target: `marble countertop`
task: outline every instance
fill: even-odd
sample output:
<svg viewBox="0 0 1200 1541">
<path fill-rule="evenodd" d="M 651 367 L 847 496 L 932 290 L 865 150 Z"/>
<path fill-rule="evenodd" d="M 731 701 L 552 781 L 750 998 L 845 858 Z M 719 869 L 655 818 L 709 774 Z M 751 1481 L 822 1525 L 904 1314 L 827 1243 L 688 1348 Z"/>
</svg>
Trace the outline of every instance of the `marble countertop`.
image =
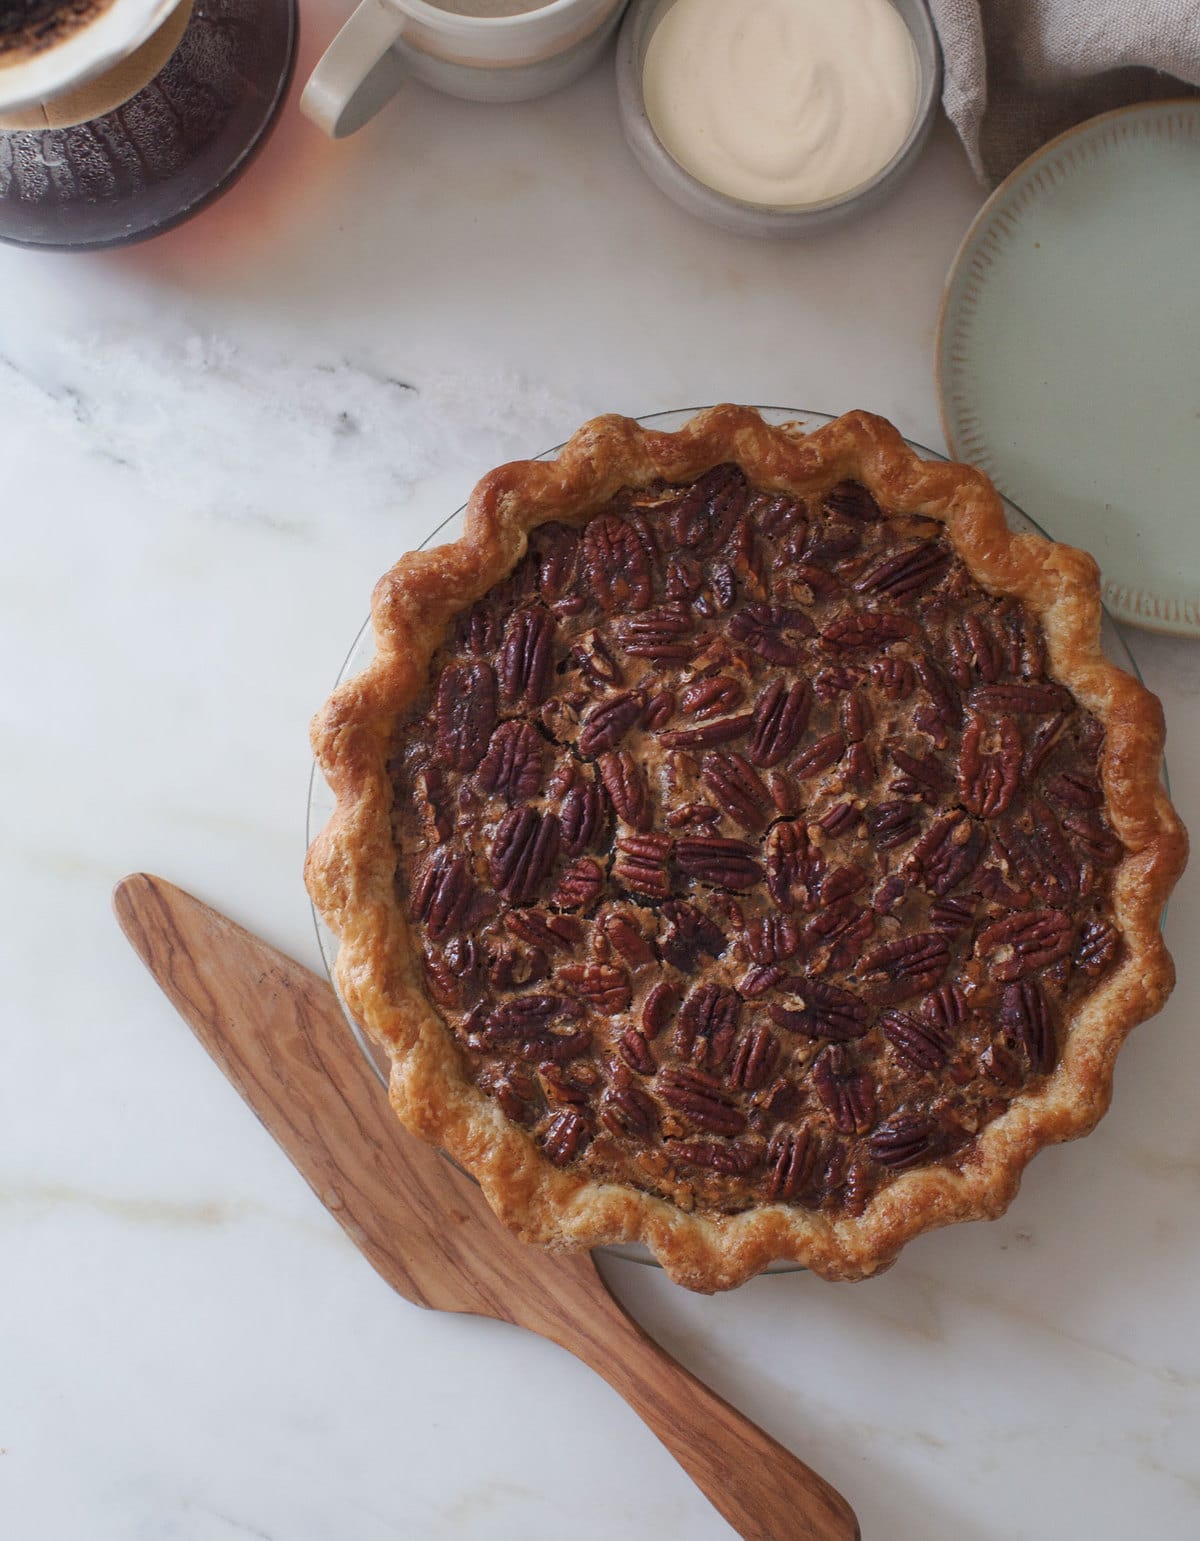
<svg viewBox="0 0 1200 1541">
<path fill-rule="evenodd" d="M 394 1296 L 351 1246 L 153 987 L 110 918 L 110 885 L 130 869 L 160 871 L 315 966 L 318 950 L 300 877 L 309 758 L 305 731 L 363 617 L 373 579 L 461 502 L 478 474 L 501 460 L 542 450 L 599 410 L 637 413 L 722 399 L 886 413 L 915 439 L 942 448 L 930 367 L 941 280 L 981 196 L 949 131 L 940 127 L 911 181 L 876 215 L 805 244 L 754 245 L 691 222 L 644 181 L 620 140 L 609 62 L 574 89 L 523 108 L 470 107 L 413 87 L 365 133 L 337 146 L 323 142 L 294 109 L 246 181 L 194 224 L 139 250 L 85 258 L 0 251 L 4 552 L 0 571 L 6 797 L 0 931 L 6 989 L 0 1082 L 0 1533 L 24 1541 L 460 1541 L 717 1540 L 732 1533 L 607 1386 L 556 1348 L 488 1322 L 426 1315 Z M 1123 1052 L 1112 1114 L 1088 1141 L 1042 1154 L 1006 1219 L 922 1238 L 884 1277 L 854 1287 L 776 1276 L 715 1300 L 690 1296 L 636 1263 L 603 1262 L 612 1289 L 657 1339 L 850 1496 L 869 1541 L 1170 1541 L 1196 1536 L 1200 1496 L 1200 1145 L 1195 884 L 1185 879 L 1169 918 L 1182 979 L 1170 1007 Z M 1177 800 L 1192 823 L 1200 800 L 1200 650 L 1140 634 L 1133 649 L 1166 706 Z M 318 6 L 308 19 L 307 62 L 334 30 L 334 12 Z"/>
</svg>

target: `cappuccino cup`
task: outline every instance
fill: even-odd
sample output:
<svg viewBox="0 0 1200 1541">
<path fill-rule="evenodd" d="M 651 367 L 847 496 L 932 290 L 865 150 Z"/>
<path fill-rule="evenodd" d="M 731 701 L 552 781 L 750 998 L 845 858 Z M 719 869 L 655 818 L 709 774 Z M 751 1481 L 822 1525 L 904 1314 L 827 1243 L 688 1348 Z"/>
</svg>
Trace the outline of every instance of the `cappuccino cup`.
<svg viewBox="0 0 1200 1541">
<path fill-rule="evenodd" d="M 408 75 L 451 95 L 483 102 L 515 102 L 550 93 L 580 76 L 594 62 L 615 30 L 627 0 L 441 0 L 363 0 L 318 63 L 301 96 L 301 110 L 332 137 L 342 137 L 362 127 L 395 93 Z"/>
</svg>

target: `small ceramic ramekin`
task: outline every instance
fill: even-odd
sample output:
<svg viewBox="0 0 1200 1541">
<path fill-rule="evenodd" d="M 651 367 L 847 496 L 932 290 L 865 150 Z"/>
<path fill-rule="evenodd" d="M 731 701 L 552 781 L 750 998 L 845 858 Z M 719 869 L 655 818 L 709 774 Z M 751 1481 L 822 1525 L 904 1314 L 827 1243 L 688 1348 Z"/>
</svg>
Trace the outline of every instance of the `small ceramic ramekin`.
<svg viewBox="0 0 1200 1541">
<path fill-rule="evenodd" d="M 620 31 L 616 61 L 619 109 L 625 138 L 641 167 L 661 191 L 688 212 L 729 232 L 757 237 L 800 236 L 818 232 L 875 207 L 892 194 L 916 162 L 931 129 L 941 90 L 941 56 L 936 34 L 925 0 L 892 0 L 914 39 L 918 63 L 918 105 L 911 129 L 895 156 L 870 180 L 832 200 L 796 207 L 779 207 L 746 202 L 715 190 L 688 173 L 670 154 L 654 130 L 646 110 L 643 86 L 644 59 L 652 33 L 675 0 L 633 0 Z"/>
</svg>

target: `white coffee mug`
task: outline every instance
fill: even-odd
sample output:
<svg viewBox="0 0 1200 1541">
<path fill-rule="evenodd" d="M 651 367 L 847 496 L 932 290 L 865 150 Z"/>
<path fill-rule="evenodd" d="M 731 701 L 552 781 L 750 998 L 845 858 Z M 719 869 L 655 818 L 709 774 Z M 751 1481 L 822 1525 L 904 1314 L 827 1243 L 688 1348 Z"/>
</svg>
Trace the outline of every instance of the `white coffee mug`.
<svg viewBox="0 0 1200 1541">
<path fill-rule="evenodd" d="M 318 63 L 301 96 L 301 110 L 332 137 L 342 137 L 357 130 L 391 98 L 407 74 L 447 93 L 475 101 L 512 102 L 547 94 L 581 75 L 595 60 L 616 28 L 626 0 L 551 0 L 535 9 L 504 17 L 467 17 L 423 0 L 363 0 Z"/>
<path fill-rule="evenodd" d="M 59 118 L 71 116 L 73 110 L 92 116 L 91 108 L 97 100 L 108 103 L 98 109 L 103 112 L 132 95 L 160 69 L 163 58 L 152 64 L 161 50 L 151 46 L 156 36 L 167 41 L 172 49 L 179 39 L 169 23 L 182 4 L 184 18 L 192 9 L 189 0 L 97 0 L 95 16 L 64 30 L 61 40 L 14 57 L 8 63 L 0 53 L 0 126 L 23 127 L 46 121 L 42 110 L 59 103 Z M 127 90 L 128 63 L 136 57 L 145 62 L 146 74 L 139 68 L 134 72 L 141 77 Z M 88 88 L 102 80 L 107 83 L 98 93 Z"/>
</svg>

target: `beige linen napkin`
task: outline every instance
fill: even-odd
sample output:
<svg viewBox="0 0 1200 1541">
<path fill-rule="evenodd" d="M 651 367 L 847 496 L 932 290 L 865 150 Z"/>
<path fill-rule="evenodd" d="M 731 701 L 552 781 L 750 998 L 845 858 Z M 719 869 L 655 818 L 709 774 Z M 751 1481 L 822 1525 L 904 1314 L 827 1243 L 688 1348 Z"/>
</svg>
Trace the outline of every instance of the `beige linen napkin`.
<svg viewBox="0 0 1200 1541">
<path fill-rule="evenodd" d="M 1200 83 L 1200 0 L 928 0 L 945 57 L 943 103 L 962 140 L 975 171 L 986 182 L 998 181 L 1043 143 L 1074 124 L 1096 114 L 1131 102 L 1191 93 Z"/>
</svg>

